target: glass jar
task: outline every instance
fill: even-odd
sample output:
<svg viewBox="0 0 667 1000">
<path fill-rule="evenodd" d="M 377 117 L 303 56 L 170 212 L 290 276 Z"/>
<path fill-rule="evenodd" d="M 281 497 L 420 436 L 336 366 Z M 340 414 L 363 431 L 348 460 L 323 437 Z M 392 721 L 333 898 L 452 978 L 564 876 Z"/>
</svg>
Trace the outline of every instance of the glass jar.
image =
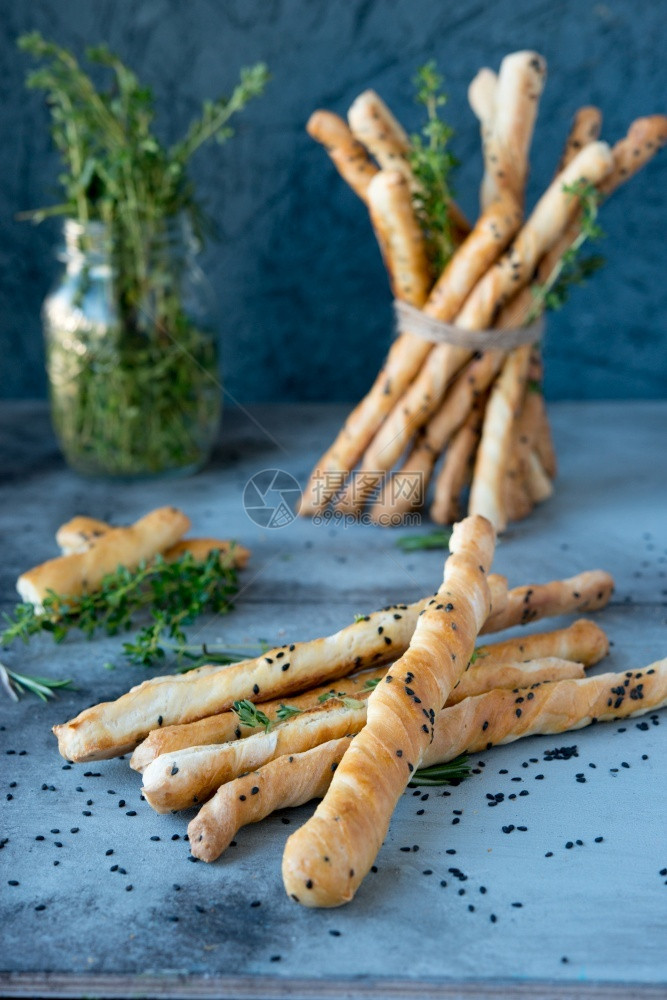
<svg viewBox="0 0 667 1000">
<path fill-rule="evenodd" d="M 60 256 L 65 265 L 64 274 L 42 306 L 53 425 L 69 466 L 85 475 L 136 478 L 168 474 L 188 474 L 200 469 L 209 456 L 219 427 L 222 394 L 218 363 L 217 338 L 213 335 L 211 290 L 195 260 L 196 245 L 188 225 L 180 218 L 158 228 L 146 227 L 149 238 L 138 225 L 132 240 L 124 233 L 117 235 L 101 222 L 82 223 L 69 219 L 64 222 L 64 246 Z"/>
</svg>

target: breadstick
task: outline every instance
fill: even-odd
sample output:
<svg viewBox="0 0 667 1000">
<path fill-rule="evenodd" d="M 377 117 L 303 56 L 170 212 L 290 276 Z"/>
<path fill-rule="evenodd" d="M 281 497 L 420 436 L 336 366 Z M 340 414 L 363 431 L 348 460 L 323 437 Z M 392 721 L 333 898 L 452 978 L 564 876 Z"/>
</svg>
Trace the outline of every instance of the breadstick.
<svg viewBox="0 0 667 1000">
<path fill-rule="evenodd" d="M 154 810 L 161 813 L 188 808 L 209 798 L 224 783 L 277 757 L 303 751 L 330 740 L 359 732 L 366 722 L 366 701 L 355 702 L 359 707 L 340 706 L 314 710 L 282 724 L 267 732 L 260 732 L 227 743 L 190 747 L 162 755 L 151 762 L 143 772 L 142 794 Z"/>
<path fill-rule="evenodd" d="M 667 660 L 661 660 L 646 668 L 624 673 L 610 673 L 580 680 L 564 680 L 542 685 L 532 691 L 533 699 L 522 701 L 522 715 L 517 717 L 515 692 L 493 691 L 444 709 L 436 717 L 434 741 L 424 755 L 422 766 L 444 763 L 464 752 L 473 753 L 487 748 L 492 723 L 496 734 L 494 745 L 512 742 L 531 735 L 552 734 L 583 728 L 594 721 L 603 722 L 639 716 L 667 705 Z M 252 773 L 222 786 L 189 824 L 188 833 L 192 855 L 206 861 L 213 861 L 223 852 L 243 826 L 261 820 L 276 810 L 304 804 L 314 798 L 322 798 L 332 781 L 332 776 L 349 745 L 349 740 L 344 738 L 326 743 L 302 754 L 278 758 Z M 623 687 L 627 679 L 630 697 L 624 697 L 618 707 L 618 687 Z M 458 738 L 458 747 L 452 739 L 465 724 L 468 739 Z M 254 786 L 261 790 L 254 796 L 248 794 Z"/>
<path fill-rule="evenodd" d="M 519 204 L 523 204 L 525 184 L 528 171 L 528 155 L 536 117 L 539 99 L 544 85 L 546 74 L 546 62 L 537 52 L 521 51 L 506 56 L 502 61 L 496 84 L 492 125 L 484 137 L 486 169 L 482 192 L 482 206 L 486 207 L 497 197 L 499 192 L 507 189 L 513 194 Z"/>
<path fill-rule="evenodd" d="M 492 185 L 493 163 L 491 158 L 494 154 L 491 141 L 495 116 L 495 109 L 498 81 L 497 74 L 488 68 L 482 68 L 470 83 L 468 90 L 468 97 L 469 103 L 480 124 L 482 147 L 484 162 L 484 175 L 480 191 L 480 202 L 483 211 L 486 196 L 485 192 L 490 191 Z"/>
<path fill-rule="evenodd" d="M 464 422 L 455 434 L 447 450 L 444 461 L 436 482 L 434 499 L 430 511 L 431 518 L 437 523 L 447 524 L 456 521 L 461 513 L 459 498 L 464 487 L 470 482 L 476 453 L 480 438 L 486 399 L 482 397 L 481 401 L 474 405 Z"/>
<path fill-rule="evenodd" d="M 584 666 L 580 663 L 555 657 L 546 657 L 536 660 L 530 660 L 514 663 L 501 663 L 495 666 L 484 664 L 483 660 L 470 665 L 450 693 L 446 705 L 456 704 L 465 698 L 474 696 L 499 688 L 513 690 L 530 687 L 536 684 L 570 678 L 581 678 L 585 676 Z"/>
<path fill-rule="evenodd" d="M 507 518 L 503 503 L 503 481 L 512 443 L 512 431 L 524 391 L 532 345 L 524 345 L 509 353 L 498 378 L 492 387 L 484 418 L 481 438 L 477 452 L 469 501 L 469 511 L 474 514 L 480 514 L 488 518 L 498 532 L 504 531 L 507 523 Z"/>
<path fill-rule="evenodd" d="M 408 135 L 384 102 L 373 90 L 366 90 L 354 101 L 348 112 L 348 119 L 352 133 L 372 154 L 383 169 L 401 171 L 413 190 L 417 185 L 407 158 L 411 147 Z M 461 242 L 470 231 L 470 225 L 458 206 L 450 200 L 449 211 L 454 231 L 455 242 Z"/>
<path fill-rule="evenodd" d="M 184 674 L 150 678 L 113 702 L 101 703 L 83 711 L 75 719 L 54 727 L 61 755 L 68 760 L 82 762 L 113 757 L 131 750 L 155 728 L 194 721 L 230 709 L 235 700 L 277 698 L 349 674 L 353 671 L 390 662 L 407 649 L 420 613 L 432 597 L 428 596 L 412 604 L 397 604 L 367 616 L 328 637 L 277 648 L 255 659 L 224 667 L 202 667 Z M 503 581 L 493 574 L 487 579 L 493 602 L 499 609 L 483 627 L 482 633 L 497 631 L 550 615 L 561 615 L 578 608 L 571 592 L 573 584 L 586 600 L 591 589 L 605 581 L 596 607 L 603 607 L 614 588 L 611 578 L 597 571 L 570 580 L 530 586 L 529 602 L 525 604 L 526 588 L 517 588 L 504 596 Z"/>
<path fill-rule="evenodd" d="M 310 515 L 324 508 L 344 484 L 348 472 L 354 467 L 387 415 L 401 398 L 433 348 L 432 344 L 416 335 L 405 332 L 394 341 L 384 364 L 368 394 L 348 417 L 332 446 L 317 462 L 303 496 L 299 514 Z M 520 224 L 520 215 L 511 198 L 503 197 L 482 216 L 471 233 L 452 258 L 436 283 L 424 307 L 426 314 L 445 321 L 452 320 L 479 279 L 504 250 Z"/>
<path fill-rule="evenodd" d="M 586 619 L 580 619 L 566 628 L 544 633 L 536 633 L 477 647 L 475 662 L 491 667 L 510 661 L 533 660 L 551 657 L 580 662 L 587 666 L 593 666 L 606 656 L 609 650 L 609 641 L 604 631 L 595 623 Z"/>
<path fill-rule="evenodd" d="M 105 575 L 122 566 L 133 569 L 175 543 L 190 528 L 190 520 L 180 511 L 173 507 L 162 507 L 151 512 L 130 526 L 112 529 L 99 539 L 92 548 L 84 552 L 55 558 L 21 575 L 17 582 L 17 589 L 23 601 L 35 605 L 38 609 L 49 590 L 64 597 L 75 597 L 99 587 Z"/>
<path fill-rule="evenodd" d="M 613 170 L 597 184 L 598 189 L 603 197 L 608 197 L 621 185 L 637 173 L 667 142 L 667 115 L 654 115 L 637 119 L 631 124 L 626 137 L 615 144 L 612 151 L 614 162 Z"/>
<path fill-rule="evenodd" d="M 238 568 L 245 568 L 251 551 L 234 541 L 211 538 L 181 539 L 160 554 L 164 561 L 169 562 L 175 561 L 187 553 L 191 554 L 196 561 L 205 561 L 212 551 L 219 551 L 222 560 Z M 113 526 L 104 521 L 84 516 L 78 515 L 59 527 L 56 533 L 56 541 L 64 555 L 87 552 L 99 539 L 111 530 Z"/>
<path fill-rule="evenodd" d="M 601 131 L 602 119 L 601 111 L 596 106 L 583 106 L 575 113 L 561 158 L 557 167 L 556 174 L 560 173 L 572 160 L 584 146 L 598 139 Z"/>
<path fill-rule="evenodd" d="M 541 617 L 596 610 L 607 604 L 614 590 L 614 581 L 610 574 L 600 570 L 584 572 L 566 580 L 556 581 L 543 585 L 531 585 L 515 588 L 509 591 L 505 609 L 497 614 L 491 615 L 481 631 L 485 632 L 497 631 L 519 624 L 526 624 Z"/>
<path fill-rule="evenodd" d="M 111 527 L 107 522 L 90 517 L 78 515 L 59 527 L 56 533 L 56 541 L 63 555 L 77 554 L 88 550 L 96 541 L 100 537 L 108 532 Z"/>
<path fill-rule="evenodd" d="M 354 136 L 342 118 L 328 111 L 318 110 L 312 114 L 305 128 L 309 135 L 324 146 L 339 173 L 357 195 L 365 202 L 369 183 L 379 170 L 369 157 L 364 147 Z"/>
<path fill-rule="evenodd" d="M 418 620 L 408 651 L 397 661 L 368 699 L 366 725 L 352 742 L 333 776 L 330 788 L 311 819 L 286 842 L 282 868 L 285 889 L 292 898 L 309 906 L 334 906 L 350 900 L 373 863 L 386 834 L 393 810 L 433 735 L 434 720 L 472 655 L 475 639 L 488 614 L 489 594 L 486 578 L 494 552 L 494 534 L 491 525 L 481 517 L 471 517 L 455 524 L 441 587 Z"/>
<path fill-rule="evenodd" d="M 223 743 L 244 737 L 253 732 L 261 731 L 263 726 L 251 727 L 241 724 L 236 712 L 228 711 L 201 719 L 192 723 L 183 723 L 152 730 L 144 741 L 135 749 L 129 765 L 141 773 L 149 763 L 160 755 L 189 747 Z M 358 698 L 366 696 L 375 681 L 383 677 L 388 667 L 384 666 L 347 677 L 338 679 L 333 687 L 325 684 L 288 698 L 289 706 L 304 711 L 320 707 L 320 699 L 328 700 L 327 695 L 347 696 Z M 256 704 L 256 708 L 274 722 L 279 719 L 279 710 L 286 699 L 277 699 L 273 701 Z"/>
<path fill-rule="evenodd" d="M 435 347 L 423 341 L 421 348 L 414 357 L 419 359 L 419 367 L 410 368 L 412 384 L 404 380 L 401 386 L 394 380 L 390 406 L 388 397 L 384 402 L 386 419 L 378 428 L 376 436 L 369 435 L 360 471 L 352 487 L 344 493 L 337 505 L 342 510 L 354 512 L 362 507 L 380 479 L 374 473 L 390 469 L 404 450 L 413 433 L 436 408 L 453 377 L 469 357 L 470 352 L 444 344 Z M 512 196 L 504 195 L 481 216 L 472 232 L 452 258 L 430 294 L 423 310 L 426 314 L 445 321 L 452 321 L 471 290 L 502 252 L 521 224 L 521 214 Z"/>
<path fill-rule="evenodd" d="M 419 307 L 426 301 L 431 284 L 431 275 L 423 236 L 414 213 L 409 185 L 404 176 L 397 170 L 381 170 L 369 183 L 367 195 L 370 215 L 387 267 L 394 295 L 398 299 Z"/>
</svg>

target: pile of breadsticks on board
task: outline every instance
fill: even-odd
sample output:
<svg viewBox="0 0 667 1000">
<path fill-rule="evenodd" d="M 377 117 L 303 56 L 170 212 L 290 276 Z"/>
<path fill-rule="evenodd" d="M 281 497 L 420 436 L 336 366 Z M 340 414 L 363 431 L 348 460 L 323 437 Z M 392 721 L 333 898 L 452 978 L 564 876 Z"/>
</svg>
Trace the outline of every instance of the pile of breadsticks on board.
<svg viewBox="0 0 667 1000">
<path fill-rule="evenodd" d="M 339 172 L 366 204 L 387 266 L 398 313 L 408 314 L 373 385 L 314 468 L 299 511 L 306 516 L 332 509 L 357 517 L 370 502 L 370 519 L 385 525 L 424 503 L 430 479 L 436 475 L 430 514 L 437 523 L 449 523 L 461 516 L 468 485 L 467 512 L 485 515 L 500 532 L 508 522 L 525 516 L 552 493 L 556 465 L 541 390 L 542 367 L 539 347 L 528 342 L 503 351 L 500 330 L 519 339 L 522 326 L 535 327 L 545 303 L 535 297 L 535 287 L 546 286 L 561 270 L 564 256 L 581 235 L 583 191 L 589 191 L 598 202 L 607 198 L 650 160 L 667 139 L 667 116 L 657 115 L 637 119 L 614 147 L 598 140 L 602 116 L 596 107 L 582 107 L 576 114 L 553 180 L 525 220 L 524 191 L 528 170 L 528 155 L 546 69 L 544 59 L 535 52 L 517 52 L 504 58 L 498 74 L 483 68 L 469 86 L 469 101 L 480 122 L 484 162 L 480 217 L 471 229 L 457 206 L 450 201 L 450 217 L 459 245 L 441 274 L 433 273 L 413 206 L 419 188 L 409 165 L 410 139 L 374 91 L 363 92 L 349 109 L 349 125 L 330 111 L 315 111 L 308 124 L 309 134 L 324 145 Z M 409 327 L 416 308 L 429 320 L 456 326 L 454 341 L 435 343 Z M 494 349 L 475 349 L 483 330 L 495 329 Z"/>
<path fill-rule="evenodd" d="M 610 645 L 603 630 L 585 618 L 557 631 L 528 634 L 475 648 L 477 637 L 550 616 L 593 611 L 605 607 L 613 591 L 613 579 L 603 570 L 586 571 L 572 578 L 508 589 L 506 578 L 490 573 L 496 533 L 488 520 L 475 514 L 455 525 L 442 583 L 436 593 L 411 604 L 397 604 L 361 617 L 329 637 L 283 645 L 260 656 L 225 667 L 205 666 L 185 674 L 149 679 L 116 700 L 88 708 L 71 721 L 54 728 L 61 754 L 72 763 L 111 758 L 132 751 L 131 766 L 143 774 L 143 797 L 159 813 L 199 808 L 187 829 L 192 855 L 211 862 L 225 850 L 242 826 L 262 819 L 276 810 L 322 799 L 312 818 L 286 841 L 283 865 L 284 886 L 292 899 L 309 906 L 335 906 L 350 900 L 375 861 L 399 798 L 419 769 L 531 735 L 560 732 L 644 713 L 667 703 L 667 659 L 633 671 L 586 677 L 584 670 L 604 658 Z"/>
</svg>

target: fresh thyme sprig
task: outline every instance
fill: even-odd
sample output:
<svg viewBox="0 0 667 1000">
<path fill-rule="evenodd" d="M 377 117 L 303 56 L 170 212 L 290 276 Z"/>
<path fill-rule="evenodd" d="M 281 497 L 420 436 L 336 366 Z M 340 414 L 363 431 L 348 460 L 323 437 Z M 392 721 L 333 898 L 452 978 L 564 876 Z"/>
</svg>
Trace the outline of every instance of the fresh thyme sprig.
<svg viewBox="0 0 667 1000">
<path fill-rule="evenodd" d="M 44 702 L 56 696 L 55 692 L 59 689 L 73 689 L 73 682 L 69 679 L 55 679 L 32 675 L 22 674 L 12 670 L 0 662 L 0 684 L 12 701 L 18 701 L 20 694 L 29 692 L 35 695 Z"/>
<path fill-rule="evenodd" d="M 330 700 L 340 701 L 345 708 L 352 709 L 363 708 L 366 702 L 349 696 L 342 692 L 337 692 L 333 690 L 318 696 L 318 702 L 323 704 Z"/>
<path fill-rule="evenodd" d="M 380 682 L 381 678 L 377 677 L 375 678 L 371 678 L 366 680 L 363 686 L 363 690 L 374 690 Z"/>
<path fill-rule="evenodd" d="M 579 181 L 571 185 L 564 186 L 563 190 L 579 200 L 581 208 L 580 213 L 580 231 L 573 243 L 562 255 L 550 274 L 542 284 L 532 285 L 533 302 L 525 322 L 530 323 L 544 311 L 556 311 L 563 307 L 567 300 L 572 287 L 584 284 L 604 263 L 604 257 L 597 255 L 581 256 L 580 252 L 585 243 L 599 241 L 605 235 L 597 220 L 601 196 L 594 184 L 584 181 Z"/>
<path fill-rule="evenodd" d="M 168 564 L 160 555 L 149 563 L 143 563 L 135 570 L 119 567 L 103 579 L 99 590 L 72 599 L 49 591 L 39 612 L 30 604 L 19 604 L 11 617 L 4 615 L 5 627 L 0 637 L 0 644 L 6 646 L 19 639 L 26 643 L 35 635 L 44 632 L 50 633 L 56 642 L 60 642 L 74 629 L 90 638 L 99 631 L 112 635 L 131 628 L 138 613 L 147 611 L 152 619 L 133 640 L 124 644 L 124 654 L 130 662 L 147 666 L 165 659 L 168 652 L 180 652 L 184 656 L 194 655 L 196 647 L 187 646 L 184 628 L 206 612 L 221 614 L 231 610 L 231 600 L 237 589 L 237 570 L 222 562 L 218 552 L 212 552 L 205 561 L 196 561 L 190 552 Z"/>
<path fill-rule="evenodd" d="M 410 551 L 434 549 L 448 549 L 452 533 L 450 529 L 438 529 L 426 534 L 404 536 L 396 540 L 396 546 L 405 551 Z"/>
<path fill-rule="evenodd" d="M 469 777 L 471 770 L 468 764 L 468 757 L 464 754 L 447 763 L 439 764 L 417 770 L 412 777 L 408 787 L 417 786 L 436 786 L 457 784 Z"/>
<path fill-rule="evenodd" d="M 430 260 L 435 274 L 440 274 L 454 252 L 454 244 L 450 210 L 452 198 L 450 175 L 457 162 L 448 147 L 454 130 L 439 117 L 439 110 L 448 100 L 442 90 L 443 78 L 438 72 L 434 61 L 430 61 L 418 70 L 414 80 L 416 88 L 415 101 L 426 109 L 427 120 L 419 134 L 412 135 L 408 160 L 417 183 L 413 198 L 416 215 L 424 233 Z"/>
<path fill-rule="evenodd" d="M 267 732 L 270 730 L 273 724 L 271 719 L 263 712 L 254 705 L 250 700 L 245 699 L 234 701 L 232 708 L 242 725 L 253 728 L 263 728 Z"/>
</svg>

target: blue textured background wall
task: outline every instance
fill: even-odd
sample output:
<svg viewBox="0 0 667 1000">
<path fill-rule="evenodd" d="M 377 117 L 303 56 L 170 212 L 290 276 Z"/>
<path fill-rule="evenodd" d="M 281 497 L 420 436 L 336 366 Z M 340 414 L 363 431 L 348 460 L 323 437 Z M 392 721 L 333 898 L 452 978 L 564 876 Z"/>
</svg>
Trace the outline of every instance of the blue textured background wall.
<svg viewBox="0 0 667 1000">
<path fill-rule="evenodd" d="M 530 199 L 534 199 L 551 175 L 573 111 L 582 103 L 599 103 L 605 114 L 604 137 L 615 141 L 635 116 L 667 110 L 667 62 L 664 53 L 667 6 L 663 0 L 476 0 L 140 0 L 4 0 L 0 45 L 0 343 L 2 396 L 41 395 L 45 390 L 38 307 L 54 276 L 55 225 L 34 226 L 14 221 L 15 212 L 54 200 L 57 163 L 47 136 L 47 115 L 39 96 L 25 92 L 22 83 L 28 60 L 14 49 L 18 33 L 33 28 L 80 51 L 84 44 L 106 40 L 156 89 L 163 135 L 174 139 L 186 126 L 202 98 L 228 90 L 240 65 L 263 58 L 274 75 L 267 96 L 247 111 L 231 144 L 202 150 L 193 168 L 199 190 L 220 228 L 222 243 L 208 247 L 203 262 L 219 298 L 226 385 L 239 400 L 352 399 L 364 391 L 388 346 L 391 323 L 389 290 L 363 208 L 335 173 L 324 153 L 303 132 L 309 113 L 320 105 L 342 113 L 365 86 L 377 89 L 410 130 L 419 124 L 410 82 L 416 67 L 434 56 L 446 75 L 450 99 L 448 114 L 457 131 L 454 149 L 462 162 L 456 189 L 465 211 L 474 215 L 481 169 L 478 130 L 465 98 L 468 81 L 481 65 L 496 67 L 506 51 L 531 46 L 547 56 L 550 77 L 542 103 L 534 147 Z M 667 151 L 604 209 L 607 267 L 550 322 L 547 345 L 547 391 L 550 398 L 659 397 L 667 389 L 665 231 L 667 224 Z"/>
</svg>

